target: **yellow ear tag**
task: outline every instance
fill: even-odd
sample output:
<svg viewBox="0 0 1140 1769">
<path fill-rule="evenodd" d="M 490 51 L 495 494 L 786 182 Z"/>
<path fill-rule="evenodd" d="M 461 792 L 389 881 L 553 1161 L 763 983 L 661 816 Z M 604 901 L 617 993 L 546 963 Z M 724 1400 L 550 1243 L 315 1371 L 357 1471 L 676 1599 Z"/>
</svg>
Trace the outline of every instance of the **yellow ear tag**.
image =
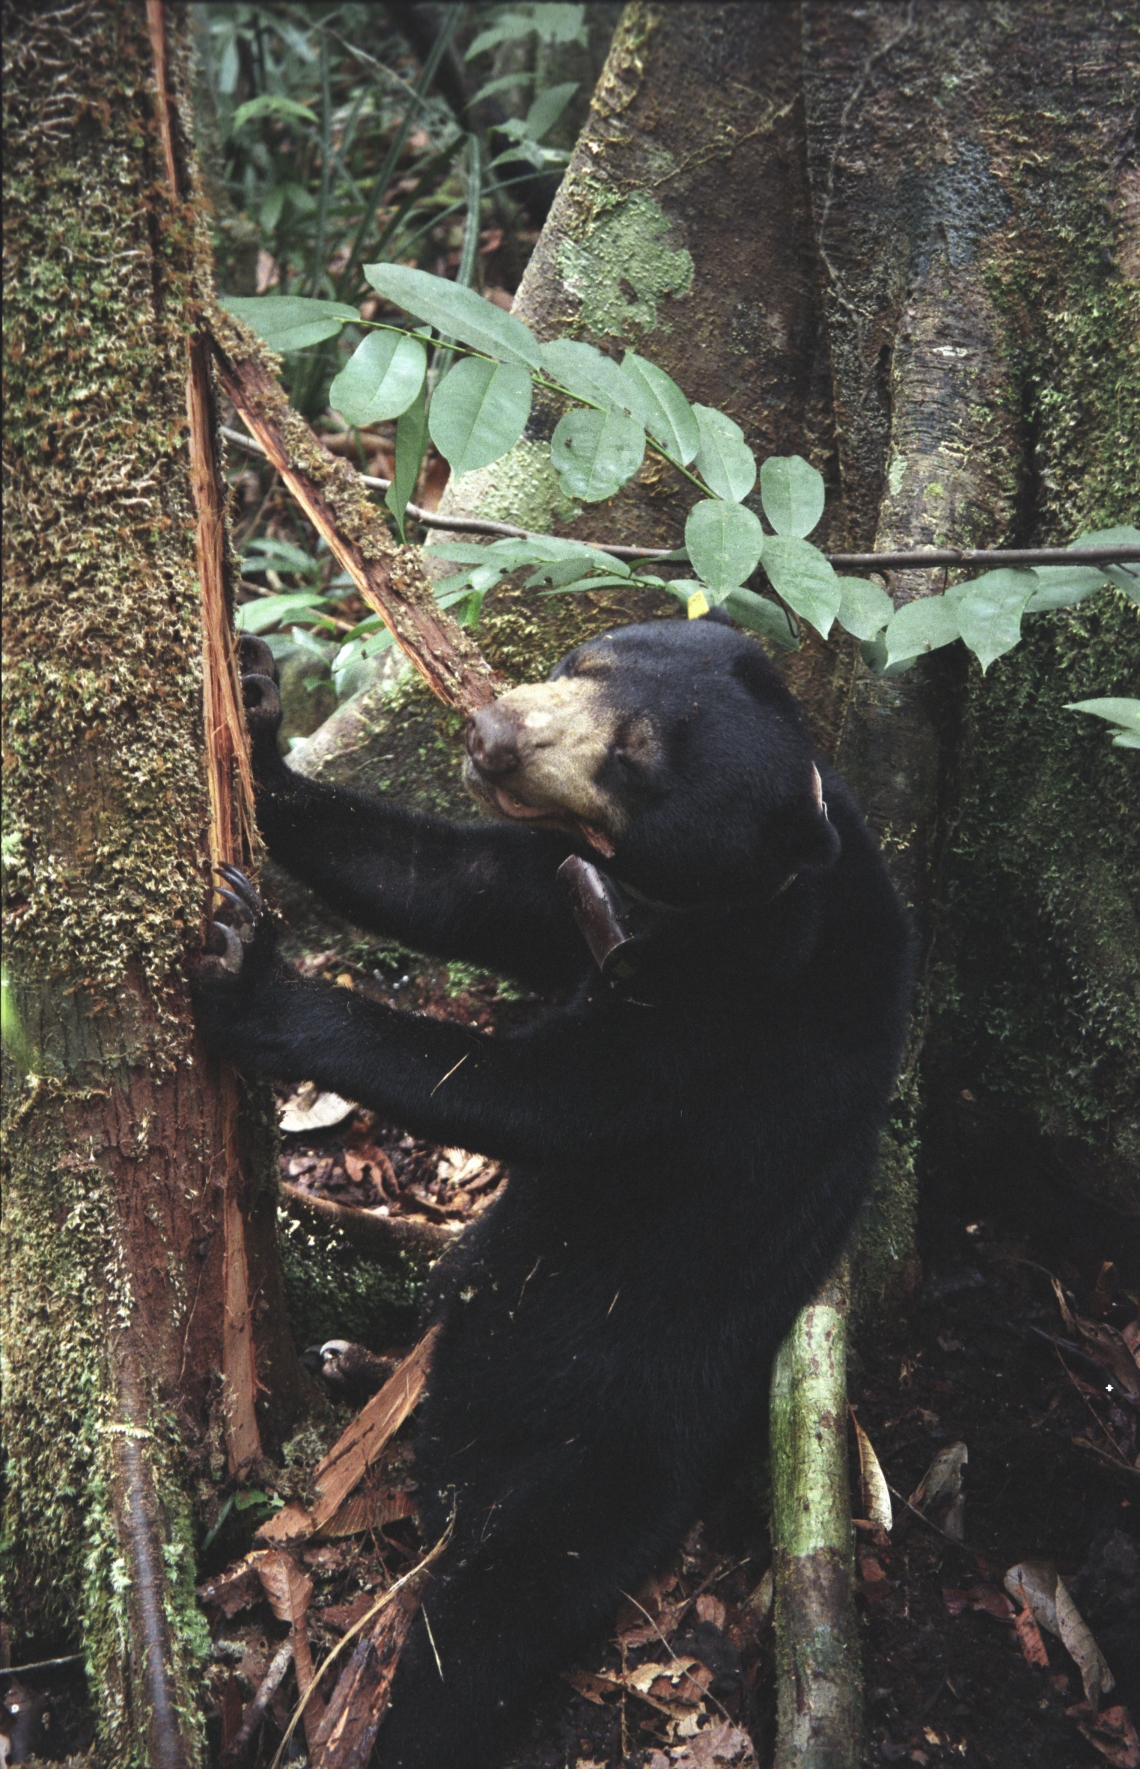
<svg viewBox="0 0 1140 1769">
<path fill-rule="evenodd" d="M 688 597 L 687 604 L 687 615 L 689 619 L 698 618 L 709 611 L 709 604 L 703 591 L 698 591 Z"/>
</svg>

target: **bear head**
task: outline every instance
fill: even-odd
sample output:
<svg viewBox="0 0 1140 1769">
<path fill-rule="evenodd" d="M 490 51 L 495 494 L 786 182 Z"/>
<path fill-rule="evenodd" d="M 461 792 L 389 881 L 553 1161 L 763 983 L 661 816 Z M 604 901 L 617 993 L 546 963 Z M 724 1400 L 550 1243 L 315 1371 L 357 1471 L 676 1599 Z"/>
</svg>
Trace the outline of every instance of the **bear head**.
<svg viewBox="0 0 1140 1769">
<path fill-rule="evenodd" d="M 643 895 L 662 904 L 690 905 L 714 899 L 771 896 L 794 875 L 828 869 L 839 853 L 839 839 L 827 816 L 809 736 L 795 702 L 759 646 L 729 624 L 707 617 L 692 621 L 663 621 L 613 630 L 569 652 L 545 683 L 514 688 L 477 713 L 467 727 L 466 783 L 475 798 L 502 818 L 571 833 L 578 847 L 602 855 L 609 871 Z"/>
</svg>

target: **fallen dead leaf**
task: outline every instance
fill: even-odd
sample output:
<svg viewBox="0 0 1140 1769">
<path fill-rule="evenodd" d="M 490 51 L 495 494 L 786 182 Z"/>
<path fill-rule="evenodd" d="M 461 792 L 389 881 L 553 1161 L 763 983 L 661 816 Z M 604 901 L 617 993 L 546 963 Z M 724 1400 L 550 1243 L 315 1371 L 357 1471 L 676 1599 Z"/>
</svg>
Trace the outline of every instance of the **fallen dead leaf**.
<svg viewBox="0 0 1140 1769">
<path fill-rule="evenodd" d="M 703 1622 L 709 1622 L 723 1632 L 727 1617 L 726 1605 L 712 1593 L 702 1593 L 696 1598 L 695 1607 L 699 1619 Z"/>
<path fill-rule="evenodd" d="M 931 1509 L 954 1500 L 961 1488 L 963 1467 L 968 1463 L 968 1449 L 965 1443 L 957 1442 L 941 1450 L 934 1458 L 916 1489 L 910 1496 L 909 1503 L 925 1514 Z"/>
<path fill-rule="evenodd" d="M 292 1626 L 303 1620 L 307 1612 L 313 1589 L 313 1580 L 301 1571 L 287 1554 L 275 1549 L 258 1556 L 256 1570 L 264 1592 L 277 1619 Z"/>
<path fill-rule="evenodd" d="M 725 1721 L 701 1732 L 679 1749 L 653 1752 L 646 1764 L 646 1769 L 759 1769 L 753 1745 L 745 1730 L 731 1721 Z"/>
<path fill-rule="evenodd" d="M 255 1551 L 197 1588 L 196 1594 L 200 1602 L 216 1608 L 228 1619 L 261 1599 L 262 1588 L 258 1573 L 258 1564 L 265 1551 Z"/>
<path fill-rule="evenodd" d="M 848 1407 L 856 1437 L 860 1469 L 862 1516 L 888 1536 L 893 1526 L 893 1513 L 888 1485 L 870 1439 L 852 1409 Z"/>
<path fill-rule="evenodd" d="M 1126 1707 L 1119 1705 L 1105 1709 L 1093 1722 L 1078 1718 L 1079 1728 L 1090 1744 L 1102 1754 L 1115 1769 L 1140 1769 L 1140 1739 Z"/>
<path fill-rule="evenodd" d="M 1134 1399 L 1140 1398 L 1140 1370 L 1136 1357 L 1121 1332 L 1108 1323 L 1076 1317 L 1076 1326 L 1087 1347 L 1124 1392 Z"/>
<path fill-rule="evenodd" d="M 320 1528 L 321 1537 L 338 1538 L 358 1534 L 374 1529 L 380 1529 L 399 1519 L 415 1515 L 416 1507 L 411 1495 L 399 1490 L 384 1489 L 356 1494 L 349 1497 L 330 1520 Z"/>
<path fill-rule="evenodd" d="M 1023 1561 L 1008 1569 L 1003 1580 L 1006 1590 L 1028 1602 L 1036 1622 L 1061 1640 L 1080 1671 L 1086 1696 L 1095 1710 L 1101 1697 L 1114 1687 L 1115 1679 L 1092 1634 L 1079 1612 L 1070 1594 L 1051 1562 Z"/>
<path fill-rule="evenodd" d="M 297 1089 L 280 1110 L 278 1122 L 281 1130 L 288 1134 L 329 1128 L 340 1123 L 357 1109 L 356 1104 L 329 1092 L 321 1092 L 314 1083 L 306 1082 Z"/>
<path fill-rule="evenodd" d="M 1015 1592 L 1023 1605 L 1015 1618 L 1014 1625 L 1023 1657 L 1029 1665 L 1049 1669 L 1049 1658 L 1033 1610 L 1025 1593 L 1023 1585 L 1019 1582 Z"/>
</svg>

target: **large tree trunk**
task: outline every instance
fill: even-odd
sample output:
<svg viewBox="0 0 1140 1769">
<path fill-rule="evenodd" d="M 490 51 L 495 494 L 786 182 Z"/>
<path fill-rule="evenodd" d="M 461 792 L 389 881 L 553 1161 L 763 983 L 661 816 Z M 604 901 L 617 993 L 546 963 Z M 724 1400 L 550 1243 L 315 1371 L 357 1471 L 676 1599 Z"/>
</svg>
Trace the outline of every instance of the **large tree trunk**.
<svg viewBox="0 0 1140 1769">
<path fill-rule="evenodd" d="M 188 56 L 181 34 L 169 44 L 169 96 L 156 84 L 153 41 L 142 3 L 6 14 L 6 399 L 5 646 L 8 671 L 5 750 L 6 975 L 19 1024 L 5 1068 L 7 1107 L 3 1234 L 4 1434 L 8 1458 L 6 1612 L 17 1619 L 16 1663 L 78 1645 L 86 1654 L 107 1764 L 183 1765 L 201 1755 L 194 1686 L 205 1642 L 193 1597 L 196 1481 L 241 1474 L 280 1436 L 304 1397 L 281 1307 L 263 1101 L 246 1114 L 233 1073 L 219 1071 L 197 1047 L 185 987 L 208 899 L 210 855 L 240 852 L 239 784 L 221 727 L 204 755 L 202 596 L 213 596 L 206 686 L 216 719 L 232 687 L 221 634 L 224 552 L 210 452 L 210 388 L 194 316 L 209 273 L 188 137 Z"/>
</svg>

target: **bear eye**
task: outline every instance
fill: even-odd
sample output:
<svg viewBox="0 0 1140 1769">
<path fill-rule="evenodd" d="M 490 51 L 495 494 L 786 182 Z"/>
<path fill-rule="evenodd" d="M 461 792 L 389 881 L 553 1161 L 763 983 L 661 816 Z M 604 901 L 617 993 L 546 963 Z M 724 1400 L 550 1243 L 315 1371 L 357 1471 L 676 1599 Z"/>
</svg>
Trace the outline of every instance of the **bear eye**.
<svg viewBox="0 0 1140 1769">
<path fill-rule="evenodd" d="M 634 772 L 641 773 L 653 758 L 654 748 L 652 734 L 645 722 L 639 718 L 625 721 L 617 730 L 611 753 L 615 759 Z"/>
</svg>

